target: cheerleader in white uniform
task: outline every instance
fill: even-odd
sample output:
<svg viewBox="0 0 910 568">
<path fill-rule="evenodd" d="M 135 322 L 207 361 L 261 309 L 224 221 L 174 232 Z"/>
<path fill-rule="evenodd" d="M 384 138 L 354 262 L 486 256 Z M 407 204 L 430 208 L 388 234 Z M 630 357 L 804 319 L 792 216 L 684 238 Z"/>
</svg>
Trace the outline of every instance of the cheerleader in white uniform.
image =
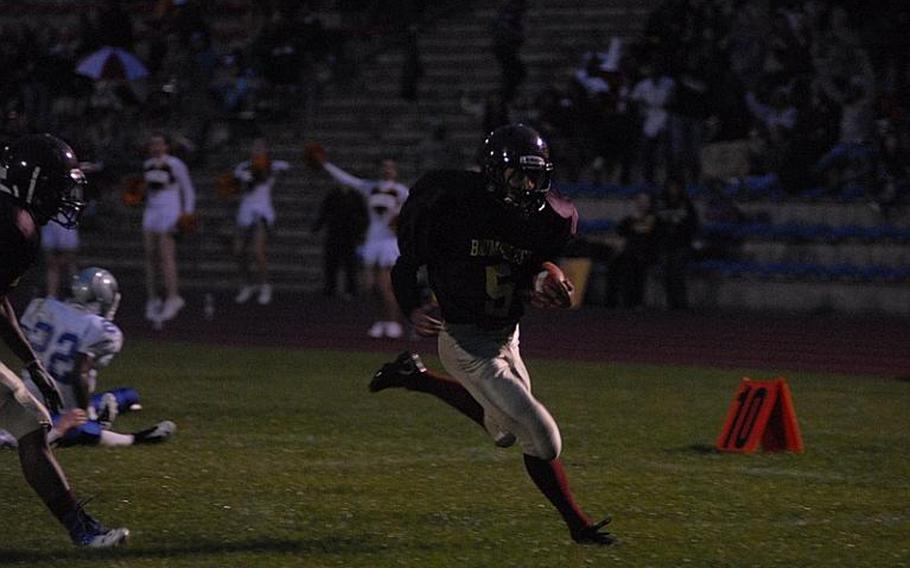
<svg viewBox="0 0 910 568">
<path fill-rule="evenodd" d="M 258 138 L 253 142 L 250 159 L 240 163 L 234 168 L 234 176 L 244 191 L 238 209 L 236 219 L 238 233 L 235 242 L 235 253 L 243 283 L 235 299 L 237 303 L 246 303 L 258 289 L 257 302 L 262 305 L 270 304 L 272 297 L 272 286 L 269 280 L 266 245 L 269 230 L 275 222 L 275 212 L 272 200 L 272 192 L 276 173 L 288 170 L 291 166 L 285 161 L 270 159 L 265 139 Z M 256 277 L 255 281 L 249 267 L 249 258 L 248 251 L 251 245 L 256 268 Z"/>
<path fill-rule="evenodd" d="M 146 287 L 147 293 L 146 318 L 153 321 L 166 321 L 172 319 L 186 303 L 179 294 L 175 236 L 180 215 L 195 213 L 195 191 L 187 167 L 182 160 L 169 154 L 169 142 L 163 133 L 154 133 L 149 140 L 149 157 L 143 165 L 146 188 L 146 203 L 143 218 L 144 245 L 146 256 Z M 156 272 L 160 268 L 166 294 L 163 301 L 158 295 L 156 284 Z"/>
<path fill-rule="evenodd" d="M 391 159 L 383 159 L 380 168 L 380 180 L 370 180 L 358 178 L 329 162 L 323 163 L 324 168 L 336 181 L 359 191 L 366 198 L 369 217 L 369 223 L 362 251 L 363 262 L 366 267 L 369 280 L 368 285 L 377 300 L 376 318 L 367 335 L 376 338 L 384 337 L 397 338 L 402 336 L 402 327 L 399 321 L 398 309 L 391 285 L 391 270 L 399 255 L 395 226 L 401 207 L 408 196 L 408 188 L 397 181 L 398 174 L 396 162 Z"/>
</svg>

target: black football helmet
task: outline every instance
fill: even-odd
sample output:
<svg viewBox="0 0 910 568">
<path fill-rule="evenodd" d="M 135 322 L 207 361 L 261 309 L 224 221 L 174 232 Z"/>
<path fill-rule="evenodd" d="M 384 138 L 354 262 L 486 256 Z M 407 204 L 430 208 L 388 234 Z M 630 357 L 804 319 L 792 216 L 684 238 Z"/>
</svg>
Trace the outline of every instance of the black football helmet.
<svg viewBox="0 0 910 568">
<path fill-rule="evenodd" d="M 86 180 L 73 150 L 67 143 L 50 134 L 36 134 L 23 136 L 5 147 L 0 158 L 0 192 L 8 194 L 25 207 L 41 226 L 53 220 L 68 229 L 77 226 L 84 205 L 83 196 Z"/>
<path fill-rule="evenodd" d="M 479 163 L 491 189 L 506 204 L 516 208 L 523 214 L 528 216 L 543 209 L 551 183 L 551 177 L 554 167 L 550 159 L 549 147 L 536 130 L 523 124 L 512 124 L 497 128 L 486 137 L 481 148 Z M 525 178 L 531 183 L 524 183 Z"/>
</svg>

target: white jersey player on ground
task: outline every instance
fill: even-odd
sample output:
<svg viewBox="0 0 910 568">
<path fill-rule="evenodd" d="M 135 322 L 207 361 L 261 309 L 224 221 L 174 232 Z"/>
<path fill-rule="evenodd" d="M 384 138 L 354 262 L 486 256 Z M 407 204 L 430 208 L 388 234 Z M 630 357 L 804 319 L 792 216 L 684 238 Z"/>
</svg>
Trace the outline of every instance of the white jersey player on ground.
<svg viewBox="0 0 910 568">
<path fill-rule="evenodd" d="M 50 443 L 116 446 L 165 440 L 175 429 L 173 422 L 164 421 L 151 428 L 132 434 L 121 434 L 108 430 L 118 414 L 138 407 L 138 393 L 132 388 L 119 388 L 96 394 L 97 372 L 108 365 L 123 346 L 123 332 L 112 321 L 120 300 L 117 282 L 108 270 L 92 267 L 82 271 L 73 279 L 72 300 L 64 302 L 51 298 L 35 298 L 27 307 L 20 320 L 20 324 L 35 352 L 55 381 L 62 398 L 61 416 L 54 417 L 55 426 L 49 435 Z M 22 370 L 23 380 L 32 392 L 40 394 L 27 371 Z"/>
<path fill-rule="evenodd" d="M 269 281 L 267 258 L 267 243 L 268 233 L 275 221 L 276 215 L 273 205 L 272 192 L 275 181 L 275 174 L 290 169 L 290 163 L 280 160 L 271 160 L 266 143 L 262 137 L 253 141 L 250 158 L 237 165 L 234 170 L 234 177 L 240 184 L 243 190 L 236 217 L 238 231 L 235 243 L 235 251 L 243 283 L 235 299 L 237 303 L 246 303 L 258 289 L 257 302 L 262 305 L 270 304 L 272 295 L 272 287 Z M 255 282 L 249 267 L 248 251 L 251 245 L 257 273 Z"/>
<path fill-rule="evenodd" d="M 397 304 L 391 287 L 391 270 L 399 255 L 396 230 L 397 220 L 401 207 L 409 195 L 408 188 L 397 181 L 398 174 L 396 161 L 389 159 L 383 159 L 380 168 L 380 179 L 372 180 L 357 178 L 328 161 L 323 164 L 324 168 L 337 182 L 357 190 L 366 198 L 369 217 L 369 223 L 362 251 L 362 258 L 370 278 L 369 287 L 377 299 L 377 313 L 376 320 L 368 331 L 368 336 L 376 338 L 384 337 L 401 338 L 402 332 Z"/>
</svg>

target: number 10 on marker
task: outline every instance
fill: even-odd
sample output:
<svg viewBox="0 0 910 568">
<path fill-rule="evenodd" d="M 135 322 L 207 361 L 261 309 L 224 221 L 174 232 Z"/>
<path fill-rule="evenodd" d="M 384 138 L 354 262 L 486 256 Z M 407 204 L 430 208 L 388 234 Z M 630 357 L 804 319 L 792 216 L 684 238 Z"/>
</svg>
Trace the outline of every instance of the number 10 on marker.
<svg viewBox="0 0 910 568">
<path fill-rule="evenodd" d="M 752 453 L 761 445 L 765 451 L 778 451 L 783 450 L 800 453 L 805 451 L 796 417 L 789 386 L 785 378 L 779 378 L 768 381 L 755 381 L 744 377 L 728 410 L 724 426 L 716 442 L 716 448 L 721 451 L 729 452 Z"/>
</svg>

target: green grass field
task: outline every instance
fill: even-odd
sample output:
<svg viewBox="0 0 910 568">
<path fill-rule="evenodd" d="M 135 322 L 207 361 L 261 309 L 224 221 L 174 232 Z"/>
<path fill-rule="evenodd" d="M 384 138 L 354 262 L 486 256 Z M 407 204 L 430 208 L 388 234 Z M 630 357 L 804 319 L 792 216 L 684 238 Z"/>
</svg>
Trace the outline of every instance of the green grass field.
<svg viewBox="0 0 910 568">
<path fill-rule="evenodd" d="M 577 498 L 593 516 L 611 512 L 622 546 L 601 549 L 572 545 L 559 517 L 526 477 L 518 449 L 495 449 L 480 429 L 432 397 L 398 390 L 369 395 L 365 384 L 385 356 L 369 353 L 214 347 L 134 341 L 102 376 L 102 386 L 132 385 L 141 390 L 145 411 L 120 418 L 119 430 L 136 429 L 168 417 L 178 423 L 176 438 L 164 445 L 113 450 L 80 448 L 57 451 L 79 496 L 96 496 L 88 508 L 107 523 L 129 525 L 134 536 L 129 548 L 98 554 L 75 550 L 22 480 L 14 452 L 0 451 L 0 565 L 88 567 L 425 566 L 907 566 L 910 557 L 910 384 L 885 378 L 794 373 L 789 377 L 807 451 L 803 455 L 775 454 L 731 455 L 710 451 L 741 376 L 768 378 L 780 373 L 536 360 L 528 360 L 537 394 L 559 421 L 564 439 L 563 457 Z"/>
</svg>

